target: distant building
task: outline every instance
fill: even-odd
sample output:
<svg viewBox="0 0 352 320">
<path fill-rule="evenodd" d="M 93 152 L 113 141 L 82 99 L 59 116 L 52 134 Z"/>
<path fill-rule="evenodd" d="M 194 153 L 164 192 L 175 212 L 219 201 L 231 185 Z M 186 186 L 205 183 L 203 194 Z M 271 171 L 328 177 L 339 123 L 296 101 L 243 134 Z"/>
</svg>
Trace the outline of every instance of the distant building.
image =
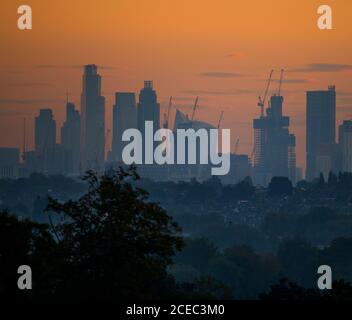
<svg viewBox="0 0 352 320">
<path fill-rule="evenodd" d="M 335 145 L 336 115 L 336 97 L 335 86 L 331 86 L 325 91 L 308 91 L 306 98 L 306 139 L 307 163 L 306 179 L 310 181 L 320 176 L 320 170 L 327 171 L 337 167 L 334 163 L 334 155 L 327 152 L 336 150 L 332 145 Z M 329 147 L 321 147 L 325 145 Z"/>
<path fill-rule="evenodd" d="M 341 152 L 341 171 L 346 172 L 352 172 L 352 121 L 350 120 L 346 120 L 348 121 L 343 121 L 343 124 L 339 126 L 339 145 Z"/>
<path fill-rule="evenodd" d="M 201 142 L 197 141 L 196 158 L 196 164 L 172 165 L 170 167 L 170 179 L 178 181 L 188 181 L 193 178 L 197 179 L 199 181 L 203 181 L 211 178 L 211 171 L 210 158 L 209 154 L 205 155 L 208 157 L 208 164 L 201 164 L 200 161 L 202 149 L 201 148 Z M 211 129 L 216 129 L 213 125 L 206 122 L 196 120 L 192 120 L 186 115 L 184 113 L 177 109 L 175 114 L 174 127 L 175 145 L 177 145 L 177 137 L 176 130 L 179 129 L 186 129 L 184 130 L 192 129 L 196 131 L 200 129 L 204 129 L 208 131 L 208 136 Z M 185 149 L 185 155 L 186 163 L 189 156 L 188 153 L 188 144 L 186 139 Z M 210 139 L 207 140 L 208 146 L 207 151 L 211 150 L 210 147 Z M 175 150 L 175 157 L 177 157 L 177 150 Z"/>
<path fill-rule="evenodd" d="M 122 136 L 124 131 L 130 128 L 137 128 L 137 113 L 135 95 L 134 93 L 120 92 L 115 93 L 115 103 L 113 107 L 113 127 L 112 150 L 110 160 L 117 162 L 122 162 L 122 153 L 124 146 L 129 142 L 122 142 Z"/>
<path fill-rule="evenodd" d="M 303 169 L 301 167 L 297 167 L 296 170 L 296 183 L 302 180 L 303 180 Z"/>
<path fill-rule="evenodd" d="M 231 154 L 230 157 L 230 171 L 227 175 L 221 176 L 219 177 L 222 183 L 225 184 L 235 184 L 241 181 L 242 181 L 247 177 L 251 177 L 252 175 L 251 165 L 250 160 L 248 155 L 235 154 Z"/>
<path fill-rule="evenodd" d="M 56 144 L 54 151 L 54 156 L 48 174 L 55 175 L 79 174 L 79 172 L 78 171 L 73 173 L 72 170 L 72 154 L 71 150 L 68 150 L 61 145 L 60 144 Z"/>
<path fill-rule="evenodd" d="M 25 163 L 22 172 L 22 176 L 25 177 L 30 175 L 31 173 L 36 172 L 43 172 L 43 169 L 40 167 L 39 162 L 39 158 L 37 152 L 34 150 L 30 151 L 26 151 L 24 154 Z"/>
<path fill-rule="evenodd" d="M 19 156 L 20 152 L 18 148 L 0 148 L 0 179 L 5 178 L 18 178 L 19 166 Z"/>
<path fill-rule="evenodd" d="M 80 133 L 81 129 L 80 120 L 80 114 L 75 108 L 74 104 L 70 102 L 67 102 L 66 107 L 66 119 L 61 129 L 61 145 L 63 149 L 67 152 L 68 161 L 67 165 L 68 169 L 67 173 L 76 175 L 80 173 Z"/>
<path fill-rule="evenodd" d="M 289 177 L 295 184 L 296 170 L 295 136 L 289 132 L 290 118 L 282 114 L 283 97 L 275 95 L 270 98 L 270 104 L 266 111 L 266 115 L 264 115 L 259 118 L 253 120 L 254 138 L 253 176 L 255 183 L 265 186 L 269 183 L 272 177 L 277 176 Z"/>
<path fill-rule="evenodd" d="M 334 143 L 332 144 L 322 144 L 317 148 L 315 158 L 315 169 L 314 178 L 318 178 L 322 172 L 325 180 L 327 180 L 329 175 L 330 171 L 336 174 L 341 170 L 341 154 L 339 146 Z"/>
<path fill-rule="evenodd" d="M 139 101 L 137 110 L 138 122 L 138 128 L 142 134 L 143 140 L 143 144 L 145 137 L 145 121 L 153 121 L 153 128 L 154 134 L 160 127 L 160 105 L 157 101 L 157 96 L 156 92 L 153 88 L 153 81 L 144 81 L 144 88 L 140 92 L 139 97 Z M 154 143 L 154 148 L 156 145 Z M 144 151 L 144 144 L 143 149 Z"/>
<path fill-rule="evenodd" d="M 35 119 L 35 166 L 37 171 L 44 172 L 49 172 L 53 162 L 54 156 L 54 151 L 56 143 L 56 122 L 53 117 L 52 110 L 50 109 L 41 109 L 39 115 Z"/>
<path fill-rule="evenodd" d="M 81 97 L 81 152 L 82 168 L 83 170 L 92 169 L 99 171 L 103 170 L 105 155 L 105 99 L 101 94 L 101 76 L 98 74 L 96 65 L 86 65 L 84 68 L 84 73 L 82 81 L 83 87 Z"/>
</svg>

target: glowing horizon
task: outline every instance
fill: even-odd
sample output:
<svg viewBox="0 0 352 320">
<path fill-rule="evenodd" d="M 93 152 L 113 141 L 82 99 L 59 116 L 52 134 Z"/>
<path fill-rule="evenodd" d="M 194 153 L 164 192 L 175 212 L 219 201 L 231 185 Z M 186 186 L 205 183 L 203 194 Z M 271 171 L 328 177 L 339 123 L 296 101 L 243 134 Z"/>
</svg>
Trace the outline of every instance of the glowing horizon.
<svg viewBox="0 0 352 320">
<path fill-rule="evenodd" d="M 333 11 L 333 31 L 322 31 L 317 28 L 317 9 L 321 2 L 314 0 L 308 2 L 303 0 L 284 2 L 279 0 L 235 2 L 230 0 L 211 1 L 183 0 L 172 2 L 160 0 L 149 1 L 105 0 L 98 5 L 91 1 L 43 1 L 34 0 L 28 2 L 33 11 L 33 30 L 24 32 L 17 29 L 17 8 L 22 1 L 7 1 L 3 6 L 0 22 L 2 59 L 0 65 L 2 76 L 0 82 L 0 146 L 22 147 L 22 125 L 24 116 L 27 121 L 27 149 L 33 148 L 34 119 L 40 108 L 51 107 L 57 122 L 58 137 L 65 113 L 66 91 L 79 110 L 82 81 L 83 64 L 94 63 L 101 67 L 97 70 L 102 76 L 102 88 L 106 101 L 106 127 L 111 130 L 114 93 L 128 91 L 138 93 L 146 79 L 153 80 L 163 112 L 168 103 L 169 96 L 173 96 L 175 105 L 187 113 L 191 110 L 195 97 L 199 96 L 199 107 L 196 118 L 217 125 L 221 111 L 224 110 L 223 128 L 231 128 L 232 144 L 240 138 L 239 153 L 252 154 L 252 119 L 261 113 L 257 105 L 258 96 L 263 94 L 267 77 L 271 69 L 286 69 L 282 91 L 284 98 L 284 114 L 291 117 L 290 131 L 297 136 L 297 166 L 305 166 L 305 94 L 307 90 L 327 89 L 328 85 L 335 84 L 337 92 L 337 128 L 343 119 L 352 119 L 352 90 L 350 86 L 352 71 L 352 44 L 350 40 L 352 32 L 352 4 L 341 0 L 329 1 Z M 277 91 L 279 74 L 277 71 L 271 93 Z"/>
</svg>

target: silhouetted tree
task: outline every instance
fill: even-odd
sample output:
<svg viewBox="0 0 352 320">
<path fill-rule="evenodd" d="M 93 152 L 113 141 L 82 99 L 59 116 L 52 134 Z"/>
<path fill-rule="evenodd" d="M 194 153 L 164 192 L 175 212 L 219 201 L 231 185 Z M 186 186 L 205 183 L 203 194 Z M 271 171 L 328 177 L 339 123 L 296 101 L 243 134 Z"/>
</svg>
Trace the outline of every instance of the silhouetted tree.
<svg viewBox="0 0 352 320">
<path fill-rule="evenodd" d="M 320 256 L 321 264 L 327 264 L 331 267 L 333 271 L 334 279 L 343 279 L 347 281 L 352 281 L 352 255 L 350 254 L 352 251 L 352 238 L 347 238 L 341 237 L 333 240 L 329 247 L 324 248 L 321 252 Z"/>
<path fill-rule="evenodd" d="M 284 196 L 291 195 L 293 190 L 292 184 L 290 180 L 286 177 L 273 177 L 270 182 L 268 188 L 268 194 L 271 196 Z"/>
<path fill-rule="evenodd" d="M 331 171 L 329 172 L 328 181 L 328 185 L 331 186 L 336 186 L 338 182 L 338 179 L 336 175 Z"/>
<path fill-rule="evenodd" d="M 205 262 L 209 262 L 211 259 L 215 258 L 218 254 L 218 250 L 214 244 L 210 240 L 206 238 L 196 238 L 187 240 L 184 248 L 175 258 L 175 262 L 182 264 L 187 264 L 192 266 L 201 271 L 205 271 L 207 266 Z"/>
<path fill-rule="evenodd" d="M 209 276 L 203 276 L 190 283 L 183 283 L 179 285 L 181 297 L 188 300 L 205 300 L 228 299 L 232 299 L 233 297 L 231 290 L 228 286 L 221 282 L 217 280 L 213 277 L 208 275 Z"/>
<path fill-rule="evenodd" d="M 326 290 L 324 296 L 324 298 L 331 300 L 336 300 L 340 301 L 347 300 L 352 300 L 352 286 L 350 282 L 343 280 L 335 280 L 337 281 L 333 281 L 331 290 Z"/>
<path fill-rule="evenodd" d="M 315 285 L 316 278 L 315 278 L 317 270 L 319 265 L 318 260 L 318 250 L 314 247 L 305 241 L 298 238 L 293 239 L 288 239 L 282 242 L 279 247 L 277 255 L 282 267 L 282 271 L 285 276 L 294 281 L 300 285 L 307 287 Z"/>
<path fill-rule="evenodd" d="M 134 168 L 125 171 L 121 169 L 112 174 L 99 177 L 91 171 L 87 172 L 85 179 L 89 185 L 89 191 L 76 201 L 62 203 L 50 197 L 46 212 L 54 212 L 60 215 L 63 220 L 52 228 L 60 245 L 62 276 L 57 285 L 58 294 L 67 297 L 85 297 L 146 299 L 166 297 L 173 282 L 167 274 L 166 269 L 171 262 L 171 257 L 182 247 L 183 241 L 179 235 L 180 229 L 157 203 L 148 202 L 148 193 L 132 186 L 131 182 L 139 179 Z"/>
<path fill-rule="evenodd" d="M 325 184 L 325 179 L 323 173 L 320 173 L 318 181 L 318 185 L 322 186 L 323 185 Z"/>
<path fill-rule="evenodd" d="M 32 222 L 27 219 L 19 219 L 15 216 L 11 215 L 5 211 L 0 211 L 0 298 L 10 299 L 11 298 L 40 298 L 47 297 L 51 292 L 54 287 L 54 281 L 55 277 L 52 269 L 56 267 L 54 261 L 57 254 L 57 246 L 50 233 L 47 225 Z M 19 277 L 17 271 L 20 265 L 29 265 L 33 271 L 33 290 L 26 290 L 22 291 L 18 289 L 17 282 Z"/>
<path fill-rule="evenodd" d="M 269 291 L 265 293 L 261 293 L 259 296 L 260 299 L 265 300 L 289 300 L 304 301 L 321 300 L 319 301 L 334 300 L 340 301 L 347 300 L 352 300 L 352 285 L 348 282 L 341 280 L 333 281 L 331 290 L 320 290 L 316 288 L 309 288 L 307 289 L 296 284 L 285 278 L 280 280 L 278 284 L 271 285 Z"/>
<path fill-rule="evenodd" d="M 306 289 L 290 281 L 286 278 L 282 278 L 278 284 L 270 285 L 270 290 L 266 293 L 261 293 L 258 297 L 262 300 L 288 300 L 292 301 L 303 300 L 317 300 L 321 299 L 321 295 L 318 289 Z"/>
</svg>

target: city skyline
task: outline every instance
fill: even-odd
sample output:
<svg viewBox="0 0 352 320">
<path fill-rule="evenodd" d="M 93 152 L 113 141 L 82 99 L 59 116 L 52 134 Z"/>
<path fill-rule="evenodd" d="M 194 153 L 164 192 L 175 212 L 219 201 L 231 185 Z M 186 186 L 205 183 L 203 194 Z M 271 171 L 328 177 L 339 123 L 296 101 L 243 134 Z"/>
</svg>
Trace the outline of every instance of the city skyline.
<svg viewBox="0 0 352 320">
<path fill-rule="evenodd" d="M 79 106 L 81 90 L 81 65 L 96 63 L 103 79 L 102 94 L 106 99 L 106 128 L 112 130 L 112 109 L 115 92 L 138 92 L 145 79 L 152 79 L 158 94 L 162 115 L 167 107 L 170 95 L 174 97 L 174 104 L 186 113 L 190 113 L 195 97 L 199 96 L 198 118 L 214 124 L 218 121 L 220 113 L 224 109 L 223 127 L 231 128 L 233 142 L 240 138 L 239 153 L 251 154 L 253 142 L 252 119 L 259 116 L 260 111 L 257 105 L 257 97 L 263 94 L 266 75 L 271 68 L 286 70 L 282 88 L 285 99 L 285 114 L 292 119 L 291 131 L 297 137 L 297 165 L 305 167 L 305 91 L 323 89 L 335 83 L 337 90 L 337 127 L 345 119 L 351 118 L 352 93 L 350 87 L 352 46 L 344 40 L 349 38 L 351 29 L 348 17 L 352 4 L 334 1 L 334 29 L 325 33 L 316 28 L 316 9 L 319 2 L 296 1 L 290 4 L 272 0 L 269 4 L 247 3 L 235 4 L 231 1 L 220 1 L 215 7 L 211 1 L 203 1 L 201 10 L 197 9 L 198 3 L 194 1 L 182 1 L 166 5 L 162 1 L 140 2 L 136 7 L 126 1 L 107 1 L 99 7 L 79 1 L 70 6 L 65 2 L 50 5 L 37 1 L 31 1 L 35 18 L 32 31 L 20 33 L 11 18 L 15 15 L 18 2 L 4 5 L 4 17 L 0 23 L 5 38 L 1 45 L 3 60 L 0 66 L 2 70 L 0 104 L 0 146 L 21 147 L 23 143 L 22 135 L 23 117 L 27 118 L 27 144 L 29 150 L 34 144 L 34 121 L 29 121 L 43 108 L 52 108 L 59 128 L 65 119 L 66 92 L 69 91 L 69 100 Z M 93 14 L 97 23 L 89 23 Z M 276 9 L 275 13 L 269 10 L 273 5 Z M 276 91 L 277 77 L 272 89 Z"/>
<path fill-rule="evenodd" d="M 161 126 L 160 106 L 157 93 L 154 89 L 152 80 L 145 80 L 136 102 L 135 94 L 130 92 L 116 92 L 113 114 L 112 148 L 106 148 L 106 141 L 110 133 L 109 129 L 105 131 L 105 99 L 101 94 L 101 77 L 97 66 L 93 64 L 83 66 L 81 105 L 81 113 L 75 109 L 75 105 L 66 98 L 66 119 L 59 131 L 61 135 L 61 143 L 57 143 L 57 127 L 52 108 L 41 109 L 35 119 L 35 146 L 33 150 L 26 149 L 25 136 L 22 151 L 22 166 L 18 162 L 9 162 L 2 167 L 3 174 L 8 177 L 25 176 L 34 172 L 40 172 L 48 174 L 61 174 L 77 176 L 90 169 L 100 172 L 117 167 L 125 162 L 123 151 L 127 145 L 123 138 L 126 131 L 138 129 L 141 141 L 141 152 L 151 146 L 151 152 L 157 148 L 158 142 L 148 142 L 144 136 L 147 124 L 152 126 L 154 134 Z M 232 153 L 229 157 L 227 173 L 229 177 L 221 179 L 226 183 L 232 183 L 248 176 L 252 178 L 255 184 L 266 186 L 273 177 L 288 177 L 294 184 L 303 178 L 301 168 L 297 167 L 296 158 L 296 136 L 290 132 L 290 117 L 285 115 L 284 104 L 284 97 L 281 93 L 284 70 L 281 70 L 278 90 L 272 96 L 268 96 L 274 70 L 269 75 L 264 96 L 259 98 L 260 116 L 253 119 L 254 136 L 252 154 L 242 154 L 238 152 L 239 138 Z M 336 86 L 329 86 L 327 90 L 306 91 L 306 112 L 307 116 L 306 131 L 308 169 L 304 177 L 310 182 L 322 175 L 327 180 L 331 172 L 337 174 L 344 170 L 350 171 L 351 151 L 350 120 L 346 120 L 338 127 L 339 133 L 336 140 Z M 204 181 L 210 178 L 210 167 L 198 159 L 195 166 L 187 165 L 182 168 L 175 166 L 149 166 L 143 155 L 139 168 L 142 176 L 158 181 L 172 180 L 177 181 L 195 179 Z M 198 99 L 197 96 L 191 115 L 183 113 L 177 106 L 173 125 L 168 116 L 166 129 L 171 129 L 173 133 L 179 130 L 192 129 L 196 137 L 202 130 L 208 138 L 209 130 L 216 128 L 213 124 L 197 120 L 196 115 Z M 200 157 L 204 137 L 193 147 L 188 147 L 188 152 L 195 152 L 195 158 Z M 14 149 L 1 148 L 8 159 L 13 159 Z M 228 137 L 225 148 L 231 152 L 230 130 L 226 130 Z M 223 132 L 220 137 L 222 141 L 219 156 L 224 152 Z M 220 129 L 223 116 L 222 112 L 216 129 Z M 168 112 L 172 107 L 172 97 L 170 97 Z M 188 136 L 188 144 L 193 139 Z M 132 151 L 134 157 L 137 150 Z"/>
<path fill-rule="evenodd" d="M 70 136 L 69 131 L 79 133 L 80 137 L 79 141 L 74 143 L 79 152 L 69 156 L 76 158 L 76 163 L 62 169 L 75 174 L 91 168 L 101 171 L 105 166 L 104 161 L 121 161 L 121 154 L 124 143 L 121 141 L 123 129 L 134 128 L 138 128 L 142 133 L 144 131 L 142 123 L 149 120 L 153 121 L 155 130 L 161 127 L 168 109 L 160 110 L 160 105 L 158 102 L 157 92 L 153 89 L 153 80 L 144 80 L 144 87 L 140 90 L 138 104 L 136 101 L 134 92 L 115 92 L 115 103 L 113 106 L 113 119 L 112 127 L 105 129 L 105 97 L 101 95 L 101 86 L 102 78 L 99 73 L 99 67 L 93 64 L 82 66 L 83 70 L 81 101 L 81 110 L 76 110 L 73 102 L 69 101 L 69 95 L 66 96 L 66 120 L 61 124 L 57 126 L 57 121 L 53 113 L 53 108 L 41 108 L 38 110 L 39 114 L 34 117 L 35 128 L 34 132 L 35 140 L 35 144 L 32 149 L 26 144 L 27 138 L 27 134 L 25 139 L 22 131 L 22 145 L 18 147 L 22 156 L 23 161 L 26 157 L 23 153 L 23 149 L 26 148 L 27 158 L 29 154 L 29 166 L 36 170 L 47 172 L 55 172 L 46 169 L 51 166 L 49 157 L 46 161 L 50 164 L 42 163 L 34 164 L 39 156 L 42 158 L 44 153 L 40 144 L 37 140 L 42 139 L 47 145 L 47 140 L 50 140 L 50 146 L 60 148 L 61 145 L 67 151 L 71 152 L 74 150 L 71 139 L 77 139 L 78 137 Z M 335 86 L 329 86 L 328 90 L 323 90 L 307 91 L 306 109 L 307 115 L 312 112 L 314 106 L 320 106 L 314 111 L 318 120 L 315 125 L 317 129 L 321 127 L 331 127 L 331 138 L 328 139 L 330 144 L 334 144 L 334 147 L 338 148 L 338 143 L 343 148 L 338 135 L 337 129 L 350 120 L 343 119 L 342 123 L 336 123 L 336 97 Z M 284 152 L 287 164 L 285 166 L 285 158 L 281 158 L 284 162 L 270 165 L 270 155 L 274 150 L 267 150 L 269 158 L 260 165 L 266 166 L 267 174 L 267 178 L 260 178 L 255 172 L 258 167 L 258 160 L 256 160 L 256 155 L 259 151 L 254 133 L 251 152 L 242 154 L 247 156 L 251 159 L 254 170 L 253 177 L 258 183 L 266 185 L 272 176 L 279 174 L 291 177 L 294 182 L 297 172 L 293 171 L 287 172 L 284 170 L 290 170 L 289 161 L 293 164 L 292 168 L 296 168 L 296 139 L 294 134 L 289 134 L 288 138 L 282 138 L 293 140 L 278 153 Z M 253 126 L 256 127 L 256 121 L 267 118 L 269 122 L 270 117 L 277 113 L 273 118 L 282 117 L 284 97 L 281 94 L 281 86 L 284 81 L 282 81 L 278 90 L 268 90 L 272 95 L 267 97 L 266 105 L 257 117 L 253 119 Z M 332 118 L 327 113 L 325 123 L 319 123 L 319 110 L 325 110 L 324 104 L 325 94 L 334 92 Z M 91 132 L 90 142 L 87 145 L 90 150 L 90 158 L 87 162 L 85 147 L 85 130 L 81 123 L 85 120 L 82 116 L 87 108 L 86 105 L 89 106 L 91 115 L 86 121 Z M 40 134 L 44 129 L 37 124 L 38 120 L 48 118 L 53 122 L 53 128 L 54 132 Z M 342 163 L 342 159 L 332 161 L 337 164 L 333 166 L 325 163 L 325 167 L 330 167 L 336 174 Z M 283 117 L 282 119 L 287 121 L 282 122 L 287 129 L 283 129 L 282 134 L 286 135 L 286 130 L 290 130 L 291 126 L 290 121 L 290 117 Z M 181 110 L 180 106 L 173 106 L 170 104 L 173 97 L 170 97 L 169 104 L 175 113 L 175 122 L 177 118 L 177 110 Z M 293 163 L 289 157 L 289 149 L 285 150 L 292 142 L 293 150 Z M 240 138 L 236 139 L 235 154 L 241 154 L 238 150 Z M 306 137 L 307 141 L 310 130 L 308 130 L 310 118 L 307 117 Z M 312 174 L 308 172 L 308 179 L 311 180 L 319 174 L 316 172 Z M 270 76 L 268 88 L 276 81 L 272 79 L 273 70 Z M 192 109 L 183 115 L 191 118 Z M 174 124 L 170 116 L 169 128 L 173 128 Z M 326 156 L 330 157 L 332 152 L 329 148 L 330 151 L 325 150 Z M 79 126 L 74 129 L 67 129 L 68 124 L 70 126 Z M 112 140 L 110 146 L 106 147 L 108 142 L 107 139 Z M 54 154 L 56 157 L 61 150 L 57 149 Z M 223 119 L 223 113 L 220 116 L 219 124 Z M 308 162 L 309 156 L 309 147 L 306 156 Z M 326 177 L 327 175 L 326 170 L 330 170 L 326 169 L 322 171 Z M 319 95 L 315 100 L 311 97 L 314 95 Z M 260 104 L 262 97 L 259 97 L 258 107 Z M 281 73 L 281 79 L 284 72 L 282 68 Z M 24 125 L 24 129 L 27 133 L 28 129 Z M 68 156 L 61 155 L 62 159 Z M 268 167 L 273 166 L 273 171 Z M 110 139 L 110 131 L 113 134 Z M 276 132 L 273 137 L 280 133 Z M 315 134 L 319 136 L 318 130 Z M 268 144 L 275 143 L 274 140 Z M 73 123 L 78 121 L 78 125 Z M 232 139 L 231 144 L 235 143 Z M 297 168 L 303 168 L 298 165 Z M 278 168 L 283 165 L 282 169 Z M 273 114 L 270 110 L 274 110 Z M 33 149 L 36 154 L 31 151 Z M 195 118 L 194 121 L 199 120 Z"/>
</svg>

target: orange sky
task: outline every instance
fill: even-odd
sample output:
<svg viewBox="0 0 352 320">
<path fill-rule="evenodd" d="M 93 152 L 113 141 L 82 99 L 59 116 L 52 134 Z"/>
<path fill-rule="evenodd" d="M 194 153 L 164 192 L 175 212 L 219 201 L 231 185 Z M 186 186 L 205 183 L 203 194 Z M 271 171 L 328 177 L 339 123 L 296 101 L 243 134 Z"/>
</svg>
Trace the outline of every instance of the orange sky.
<svg viewBox="0 0 352 320">
<path fill-rule="evenodd" d="M 103 81 L 103 93 L 106 98 L 107 123 L 110 128 L 114 91 L 139 91 L 145 79 L 152 79 L 162 107 L 166 107 L 169 95 L 174 96 L 175 104 L 185 111 L 189 111 L 196 95 L 200 97 L 196 118 L 217 124 L 221 109 L 225 111 L 223 126 L 231 128 L 233 144 L 240 137 L 239 152 L 252 153 L 252 119 L 259 114 L 256 98 L 263 93 L 266 78 L 271 69 L 297 70 L 285 73 L 286 81 L 283 85 L 284 113 L 292 117 L 291 131 L 297 135 L 298 164 L 303 167 L 305 154 L 305 91 L 312 89 L 325 89 L 330 84 L 336 84 L 338 94 L 337 109 L 337 120 L 352 118 L 352 1 L 346 0 L 255 0 L 240 1 L 228 0 L 180 0 L 176 1 L 166 0 L 69 0 L 24 1 L 6 0 L 1 3 L 0 20 L 0 146 L 22 146 L 22 119 L 27 118 L 27 133 L 28 149 L 33 145 L 33 119 L 40 108 L 49 107 L 53 109 L 59 128 L 63 120 L 67 90 L 78 108 L 81 86 L 82 65 L 92 63 L 99 65 Z M 322 4 L 332 5 L 334 30 L 322 31 L 317 28 L 317 7 Z M 21 31 L 17 29 L 17 7 L 24 3 L 30 5 L 33 11 L 33 30 Z M 320 66 L 312 68 L 309 64 L 327 64 L 322 71 Z M 278 87 L 274 82 L 273 89 Z"/>
</svg>

